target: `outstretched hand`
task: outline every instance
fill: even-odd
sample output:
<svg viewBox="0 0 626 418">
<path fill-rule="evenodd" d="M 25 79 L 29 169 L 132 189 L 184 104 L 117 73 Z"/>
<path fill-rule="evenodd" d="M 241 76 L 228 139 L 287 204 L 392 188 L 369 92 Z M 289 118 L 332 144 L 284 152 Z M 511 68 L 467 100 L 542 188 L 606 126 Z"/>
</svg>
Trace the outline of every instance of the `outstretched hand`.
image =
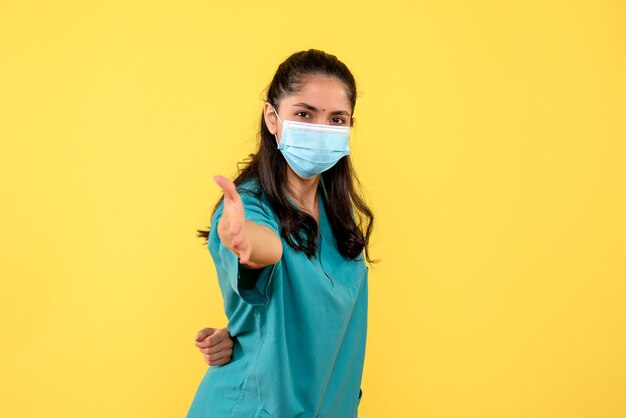
<svg viewBox="0 0 626 418">
<path fill-rule="evenodd" d="M 224 194 L 224 207 L 223 212 L 217 227 L 219 237 L 223 244 L 239 257 L 240 263 L 244 264 L 248 263 L 252 249 L 249 238 L 244 227 L 245 222 L 244 209 L 241 198 L 233 182 L 223 176 L 217 175 L 213 179 L 221 188 Z"/>
</svg>

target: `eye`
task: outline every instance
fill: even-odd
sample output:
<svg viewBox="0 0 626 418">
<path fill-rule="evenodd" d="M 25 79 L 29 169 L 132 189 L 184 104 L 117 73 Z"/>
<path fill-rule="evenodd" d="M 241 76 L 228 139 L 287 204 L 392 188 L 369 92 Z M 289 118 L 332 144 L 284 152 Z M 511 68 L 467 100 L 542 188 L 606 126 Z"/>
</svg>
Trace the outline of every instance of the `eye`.
<svg viewBox="0 0 626 418">
<path fill-rule="evenodd" d="M 331 121 L 336 124 L 344 124 L 345 122 L 345 120 L 343 118 L 339 117 L 334 117 L 336 118 L 332 118 Z"/>
<path fill-rule="evenodd" d="M 310 115 L 308 112 L 300 111 L 301 112 L 297 112 L 296 115 L 303 118 L 307 118 L 311 116 Z"/>
</svg>

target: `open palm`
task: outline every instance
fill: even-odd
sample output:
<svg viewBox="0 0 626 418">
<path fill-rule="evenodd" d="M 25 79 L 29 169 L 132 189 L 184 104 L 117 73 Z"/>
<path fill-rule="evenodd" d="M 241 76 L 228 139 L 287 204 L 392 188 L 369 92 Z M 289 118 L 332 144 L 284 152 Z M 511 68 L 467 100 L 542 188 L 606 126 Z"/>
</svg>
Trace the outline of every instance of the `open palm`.
<svg viewBox="0 0 626 418">
<path fill-rule="evenodd" d="M 217 175 L 213 179 L 221 188 L 224 194 L 224 207 L 223 212 L 217 227 L 219 236 L 225 246 L 238 256 L 242 264 L 248 263 L 252 249 L 244 227 L 245 221 L 243 204 L 240 196 L 233 182 L 223 176 Z"/>
</svg>

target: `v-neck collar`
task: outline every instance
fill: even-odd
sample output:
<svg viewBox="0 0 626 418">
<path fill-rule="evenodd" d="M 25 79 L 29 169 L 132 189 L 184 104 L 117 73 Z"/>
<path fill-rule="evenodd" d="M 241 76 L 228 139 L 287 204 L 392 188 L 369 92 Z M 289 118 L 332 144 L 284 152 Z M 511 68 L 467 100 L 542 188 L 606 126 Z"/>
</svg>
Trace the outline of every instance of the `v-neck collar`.
<svg viewBox="0 0 626 418">
<path fill-rule="evenodd" d="M 321 222 L 322 218 L 322 211 L 324 211 L 324 217 L 326 214 L 324 204 L 324 199 L 327 198 L 327 193 L 323 182 L 323 178 L 321 176 L 318 184 L 316 194 L 317 192 L 318 214 L 318 227 Z M 298 209 L 302 210 L 293 200 L 289 194 L 285 194 L 289 202 Z"/>
<path fill-rule="evenodd" d="M 318 224 L 319 234 L 321 235 L 323 230 L 325 236 L 330 227 L 329 221 L 328 219 L 325 205 L 324 203 L 325 201 L 329 204 L 327 191 L 323 182 L 323 179 L 320 179 L 320 182 L 318 186 L 318 197 L 319 217 Z"/>
</svg>

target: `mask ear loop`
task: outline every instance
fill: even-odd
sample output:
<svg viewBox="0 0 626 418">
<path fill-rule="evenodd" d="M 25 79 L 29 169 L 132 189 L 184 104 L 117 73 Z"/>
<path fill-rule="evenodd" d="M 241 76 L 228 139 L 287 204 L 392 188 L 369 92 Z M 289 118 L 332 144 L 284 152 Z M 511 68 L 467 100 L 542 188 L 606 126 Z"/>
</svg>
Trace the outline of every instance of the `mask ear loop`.
<svg viewBox="0 0 626 418">
<path fill-rule="evenodd" d="M 274 106 L 272 106 L 273 108 L 273 110 L 276 116 L 281 123 L 283 126 L 284 124 L 284 123 L 280 118 L 278 115 Z M 278 147 L 279 147 L 278 136 L 277 138 L 277 133 L 274 134 L 276 140 L 277 146 Z"/>
</svg>

